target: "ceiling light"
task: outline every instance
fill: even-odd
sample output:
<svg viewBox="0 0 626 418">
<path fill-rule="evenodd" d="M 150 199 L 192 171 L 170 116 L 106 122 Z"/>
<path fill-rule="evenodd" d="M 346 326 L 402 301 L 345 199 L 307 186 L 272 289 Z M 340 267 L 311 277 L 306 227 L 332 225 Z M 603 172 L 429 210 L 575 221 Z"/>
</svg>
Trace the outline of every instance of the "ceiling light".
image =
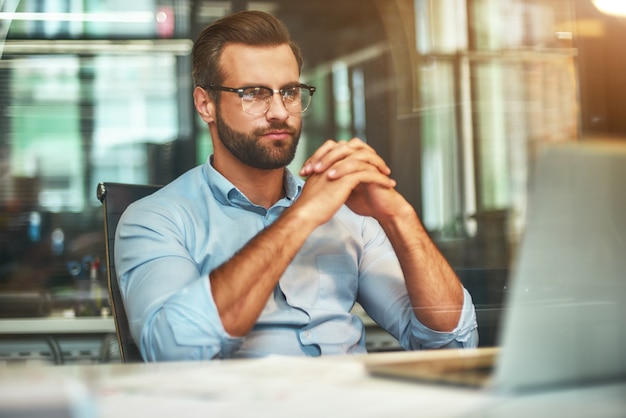
<svg viewBox="0 0 626 418">
<path fill-rule="evenodd" d="M 154 21 L 154 14 L 150 12 L 145 12 L 139 11 L 137 12 L 119 12 L 97 13 L 66 13 L 44 12 L 18 12 L 12 13 L 4 12 L 0 12 L 0 20 L 19 21 L 70 21 L 89 22 L 134 23 L 146 23 Z"/>
<path fill-rule="evenodd" d="M 626 1 L 622 0 L 592 0 L 596 8 L 602 12 L 608 14 L 617 16 L 626 17 Z"/>
</svg>

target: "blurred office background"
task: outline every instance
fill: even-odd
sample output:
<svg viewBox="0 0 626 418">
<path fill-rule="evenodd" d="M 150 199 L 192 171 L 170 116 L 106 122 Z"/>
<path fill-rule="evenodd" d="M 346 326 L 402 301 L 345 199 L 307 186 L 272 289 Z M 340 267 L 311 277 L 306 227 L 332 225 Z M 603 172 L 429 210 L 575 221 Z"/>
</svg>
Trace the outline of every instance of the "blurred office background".
<svg viewBox="0 0 626 418">
<path fill-rule="evenodd" d="M 431 234 L 477 302 L 482 345 L 496 345 L 502 302 L 506 294 L 509 265 L 524 227 L 529 186 L 534 158 L 547 143 L 626 137 L 626 48 L 626 14 L 609 14 L 597 8 L 610 0 L 367 0 L 266 1 L 154 0 L 0 0 L 0 348 L 0 362 L 37 358 L 55 362 L 107 360 L 103 344 L 111 328 L 59 330 L 53 335 L 16 329 L 43 318 L 100 319 L 111 325 L 105 290 L 94 303 L 92 282 L 104 284 L 106 273 L 101 205 L 94 192 L 99 181 L 164 184 L 206 159 L 212 150 L 208 131 L 193 109 L 190 54 L 193 41 L 204 26 L 234 10 L 263 9 L 283 19 L 306 56 L 302 79 L 318 88 L 307 116 L 295 168 L 327 138 L 346 139 L 357 135 L 375 147 L 391 166 L 400 191 L 411 201 Z M 393 341 L 371 339 L 371 350 L 394 348 Z"/>
</svg>

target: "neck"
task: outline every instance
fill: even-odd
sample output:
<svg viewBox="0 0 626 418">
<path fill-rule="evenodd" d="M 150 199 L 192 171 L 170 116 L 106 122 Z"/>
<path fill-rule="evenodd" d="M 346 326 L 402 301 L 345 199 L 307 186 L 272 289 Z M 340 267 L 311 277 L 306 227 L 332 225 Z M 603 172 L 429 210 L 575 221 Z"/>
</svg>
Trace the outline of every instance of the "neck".
<svg viewBox="0 0 626 418">
<path fill-rule="evenodd" d="M 219 172 L 241 191 L 251 202 L 262 207 L 269 208 L 285 195 L 284 188 L 284 178 L 285 168 L 270 170 L 263 170 L 254 168 L 246 165 L 235 159 L 224 158 L 221 156 L 214 155 L 213 162 L 213 167 Z"/>
</svg>

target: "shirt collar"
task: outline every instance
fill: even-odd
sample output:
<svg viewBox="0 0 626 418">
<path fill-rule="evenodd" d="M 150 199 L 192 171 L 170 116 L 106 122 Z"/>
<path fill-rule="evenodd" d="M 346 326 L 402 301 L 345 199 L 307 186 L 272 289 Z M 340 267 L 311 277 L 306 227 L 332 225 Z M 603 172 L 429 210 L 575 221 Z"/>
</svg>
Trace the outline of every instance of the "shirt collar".
<svg viewBox="0 0 626 418">
<path fill-rule="evenodd" d="M 215 198 L 223 205 L 233 205 L 242 206 L 243 201 L 248 202 L 248 205 L 252 205 L 242 192 L 238 190 L 235 186 L 212 166 L 213 157 L 211 154 L 204 166 L 204 171 L 207 182 Z M 296 199 L 301 192 L 304 182 L 302 179 L 295 177 L 287 168 L 285 171 L 283 185 L 286 199 L 292 201 Z"/>
</svg>

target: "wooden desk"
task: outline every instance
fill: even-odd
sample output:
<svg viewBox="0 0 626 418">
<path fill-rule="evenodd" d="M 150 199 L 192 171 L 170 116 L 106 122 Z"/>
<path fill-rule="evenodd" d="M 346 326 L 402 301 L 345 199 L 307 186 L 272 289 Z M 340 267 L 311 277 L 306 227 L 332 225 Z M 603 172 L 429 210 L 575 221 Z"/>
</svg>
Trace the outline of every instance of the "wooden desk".
<svg viewBox="0 0 626 418">
<path fill-rule="evenodd" d="M 530 417 L 623 417 L 626 412 L 626 382 L 515 396 L 502 396 L 482 390 L 374 378 L 367 374 L 364 365 L 369 362 L 383 361 L 392 356 L 427 358 L 437 352 L 416 352 L 316 358 L 269 357 L 265 359 L 170 363 L 8 367 L 0 375 L 0 417 L 16 409 L 32 417 L 45 410 L 48 415 L 54 411 L 80 411 L 80 417 L 146 416 L 151 418 L 179 416 L 184 417 L 300 417 L 377 417 Z"/>
</svg>

